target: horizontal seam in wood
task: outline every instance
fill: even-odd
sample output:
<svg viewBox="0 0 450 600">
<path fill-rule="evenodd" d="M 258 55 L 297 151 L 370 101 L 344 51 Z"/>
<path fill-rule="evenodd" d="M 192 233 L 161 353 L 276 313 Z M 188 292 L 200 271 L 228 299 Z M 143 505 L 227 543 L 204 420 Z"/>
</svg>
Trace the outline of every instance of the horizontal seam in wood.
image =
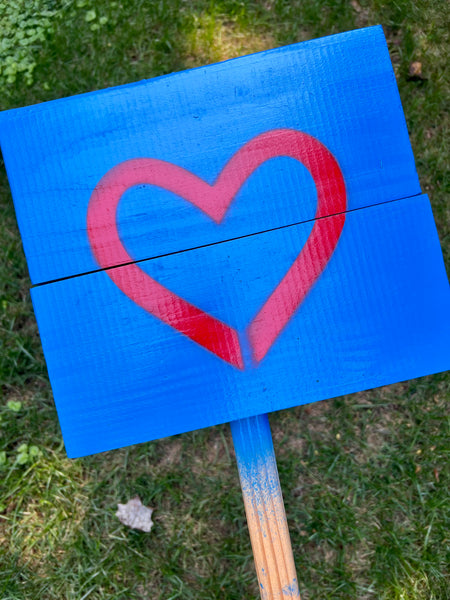
<svg viewBox="0 0 450 600">
<path fill-rule="evenodd" d="M 67 280 L 94 274 L 119 268 L 142 263 L 162 258 L 218 245 L 244 239 L 263 234 L 277 231 L 320 220 L 337 216 L 341 214 L 347 214 L 362 210 L 365 210 L 383 205 L 419 197 L 425 195 L 421 192 L 410 196 L 386 201 L 337 213 L 333 213 L 325 216 L 310 219 L 252 233 L 193 247 L 167 253 L 116 265 L 102 269 L 98 269 L 54 279 L 44 282 L 33 284 L 31 288 L 35 288 Z"/>
</svg>

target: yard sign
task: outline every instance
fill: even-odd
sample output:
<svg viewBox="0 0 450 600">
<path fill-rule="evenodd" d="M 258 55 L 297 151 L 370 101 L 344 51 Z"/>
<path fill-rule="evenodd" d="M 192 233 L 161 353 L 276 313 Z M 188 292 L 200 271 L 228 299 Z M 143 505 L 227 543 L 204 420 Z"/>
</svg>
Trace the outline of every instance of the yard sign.
<svg viewBox="0 0 450 600">
<path fill-rule="evenodd" d="M 245 463 L 260 471 L 262 457 L 271 457 L 270 432 L 262 414 L 449 369 L 450 292 L 429 201 L 421 193 L 393 71 L 381 27 L 374 27 L 281 48 L 143 82 L 1 113 L 0 137 L 33 286 L 32 297 L 68 455 L 75 457 L 231 421 L 245 489 Z M 254 424 L 262 444 L 256 450 L 244 442 Z M 298 598 L 296 583 L 287 577 L 282 593 Z M 264 595 L 264 576 L 260 574 L 261 591 Z"/>
</svg>

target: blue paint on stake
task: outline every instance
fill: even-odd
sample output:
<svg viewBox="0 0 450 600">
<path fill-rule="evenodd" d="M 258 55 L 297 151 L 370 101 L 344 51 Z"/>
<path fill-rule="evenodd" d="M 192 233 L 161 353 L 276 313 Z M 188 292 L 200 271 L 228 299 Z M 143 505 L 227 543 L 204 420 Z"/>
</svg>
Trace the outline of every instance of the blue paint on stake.
<svg viewBox="0 0 450 600">
<path fill-rule="evenodd" d="M 300 599 L 298 585 L 276 462 L 269 423 L 267 414 L 232 422 L 231 427 L 238 466 L 245 507 L 262 599 L 279 600 L 287 597 Z"/>
</svg>

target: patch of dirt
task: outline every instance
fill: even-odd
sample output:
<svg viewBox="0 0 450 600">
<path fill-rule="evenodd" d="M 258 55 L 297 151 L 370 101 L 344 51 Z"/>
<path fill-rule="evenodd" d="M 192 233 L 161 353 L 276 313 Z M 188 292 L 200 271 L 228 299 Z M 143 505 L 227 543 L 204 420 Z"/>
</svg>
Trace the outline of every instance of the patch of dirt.
<svg viewBox="0 0 450 600">
<path fill-rule="evenodd" d="M 170 444 L 168 444 L 166 448 L 166 452 L 164 456 L 160 462 L 160 466 L 164 467 L 169 466 L 177 465 L 181 463 L 183 457 L 182 450 L 182 446 L 181 441 L 175 440 Z"/>
<path fill-rule="evenodd" d="M 355 15 L 355 25 L 359 28 L 365 27 L 369 25 L 370 17 L 370 11 L 367 7 L 362 7 L 357 0 L 351 0 L 350 3 L 354 11 Z"/>
</svg>

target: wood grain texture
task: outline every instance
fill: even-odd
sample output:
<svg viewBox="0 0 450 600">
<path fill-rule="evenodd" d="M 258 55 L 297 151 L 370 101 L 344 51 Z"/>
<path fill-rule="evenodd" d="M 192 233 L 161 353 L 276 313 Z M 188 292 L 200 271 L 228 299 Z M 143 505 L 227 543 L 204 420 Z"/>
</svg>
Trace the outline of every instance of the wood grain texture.
<svg viewBox="0 0 450 600">
<path fill-rule="evenodd" d="M 261 597 L 262 600 L 285 600 L 289 598 L 300 599 L 298 582 L 276 462 L 269 423 L 267 414 L 232 422 L 231 427 L 239 474 Z"/>
<path fill-rule="evenodd" d="M 344 175 L 350 210 L 419 194 L 420 189 L 392 67 L 381 27 L 372 27 L 256 54 L 213 65 L 134 84 L 0 113 L 0 141 L 12 191 L 31 278 L 35 284 L 99 269 L 88 240 L 86 214 L 93 191 L 111 170 L 127 161 L 157 160 L 188 172 L 210 186 L 217 181 L 227 164 L 247 142 L 270 130 L 283 128 L 303 132 L 320 141 L 334 156 Z M 310 171 L 302 162 L 283 154 L 265 161 L 245 180 L 220 226 L 181 195 L 172 180 L 156 184 L 143 180 L 123 191 L 116 216 L 121 238 L 132 259 L 137 261 L 310 220 L 316 215 L 317 193 Z"/>
<path fill-rule="evenodd" d="M 429 203 L 420 190 L 391 63 L 381 27 L 371 27 L 143 82 L 29 107 L 0 114 L 0 138 L 32 281 L 32 297 L 67 450 L 71 457 L 97 452 L 432 373 L 449 368 L 449 288 Z"/>
<path fill-rule="evenodd" d="M 348 212 L 339 243 L 324 270 L 262 360 L 255 363 L 249 338 L 249 326 L 301 251 L 311 233 L 314 223 L 306 223 L 139 263 L 142 277 L 151 277 L 162 286 L 237 332 L 242 353 L 243 369 L 231 365 L 130 299 L 104 271 L 33 288 L 32 297 L 68 455 L 75 456 L 93 453 L 383 385 L 448 369 L 450 365 L 450 291 L 430 205 L 426 195 Z M 135 265 L 114 268 L 132 279 Z"/>
</svg>

